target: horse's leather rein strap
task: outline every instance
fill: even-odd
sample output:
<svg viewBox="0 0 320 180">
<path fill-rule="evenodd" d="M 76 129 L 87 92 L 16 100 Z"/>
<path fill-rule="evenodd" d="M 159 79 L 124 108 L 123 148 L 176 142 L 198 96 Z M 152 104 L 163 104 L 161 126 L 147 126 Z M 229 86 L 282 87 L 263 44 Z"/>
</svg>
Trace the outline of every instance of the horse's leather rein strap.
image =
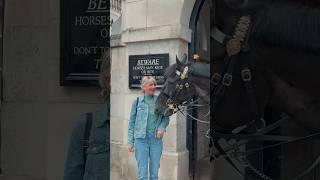
<svg viewBox="0 0 320 180">
<path fill-rule="evenodd" d="M 226 48 L 227 55 L 224 59 L 222 68 L 220 73 L 214 73 L 212 77 L 213 93 L 213 109 L 212 113 L 224 95 L 226 87 L 231 86 L 232 82 L 232 76 L 237 60 L 236 55 L 239 54 L 243 47 L 247 46 L 248 42 L 248 32 L 251 23 L 250 16 L 244 16 L 240 17 L 231 39 L 227 40 L 225 39 L 230 36 L 228 36 L 216 28 L 213 29 L 213 38 L 224 46 L 224 42 L 226 42 L 225 46 Z M 251 76 L 250 79 L 251 81 Z"/>
<path fill-rule="evenodd" d="M 247 43 L 248 43 L 248 33 L 250 26 L 250 16 L 241 16 L 239 20 L 232 37 L 228 36 L 218 29 L 219 28 L 214 27 L 211 34 L 214 40 L 215 40 L 221 44 L 226 47 L 227 56 L 224 59 L 222 68 L 220 73 L 214 73 L 212 80 L 213 88 L 213 92 L 212 97 L 213 95 L 212 110 L 213 114 L 218 104 L 221 100 L 225 93 L 225 89 L 229 86 L 231 86 L 232 80 L 232 75 L 238 59 L 236 57 Z M 210 142 L 213 141 L 211 144 L 215 146 L 218 150 L 220 154 L 227 154 L 220 145 L 217 139 L 221 134 L 217 135 L 217 132 L 209 132 L 211 138 Z M 225 160 L 230 163 L 230 165 L 236 169 L 241 175 L 243 175 L 241 172 L 228 156 L 224 156 Z M 242 79 L 246 82 L 251 81 L 251 72 L 250 77 L 245 79 L 243 75 Z M 212 122 L 210 129 L 214 129 L 215 125 Z M 247 123 L 246 125 L 242 127 L 247 127 Z M 244 139 L 249 138 L 248 136 Z M 242 131 L 242 129 L 238 131 Z"/>
<path fill-rule="evenodd" d="M 217 73 L 213 74 L 212 80 L 214 88 L 213 95 L 213 108 L 212 112 L 214 115 L 214 110 L 219 102 L 222 98 L 224 96 L 225 88 L 231 85 L 232 81 L 232 73 L 237 59 L 233 57 L 237 55 L 242 51 L 248 51 L 248 35 L 251 21 L 249 16 L 243 16 L 239 18 L 238 24 L 232 37 L 226 34 L 221 31 L 215 26 L 211 32 L 211 37 L 222 45 L 226 47 L 227 56 L 224 60 L 222 69 L 221 74 Z M 227 157 L 227 152 L 222 148 L 217 139 L 221 138 L 230 139 L 242 139 L 250 141 L 251 140 L 274 141 L 294 142 L 296 137 L 265 135 L 263 133 L 268 127 L 258 133 L 254 135 L 236 134 L 228 134 L 217 132 L 210 132 L 210 144 L 215 146 L 219 152 L 218 154 L 211 156 L 210 160 L 220 155 L 224 155 L 225 160 L 240 174 L 244 177 L 244 175 L 239 169 L 232 161 L 228 155 Z M 249 64 L 245 64 L 241 73 L 242 78 L 245 83 L 246 88 L 249 93 L 253 96 L 253 88 L 251 82 L 252 77 L 251 72 L 247 66 Z M 297 176 L 294 180 L 297 180 L 302 178 L 318 165 L 320 162 L 320 155 L 313 163 L 312 165 Z M 251 99 L 253 106 L 257 106 L 255 101 L 252 96 Z M 278 124 L 273 125 L 269 125 L 273 128 L 278 126 Z M 213 122 L 210 129 L 214 129 Z M 250 179 L 252 178 L 246 176 L 245 178 Z M 271 178 L 263 174 L 266 177 Z M 253 107 L 256 111 L 255 107 Z"/>
<path fill-rule="evenodd" d="M 211 37 L 218 42 L 223 45 L 225 45 L 225 44 L 227 40 L 230 36 L 227 35 L 221 31 L 216 27 L 214 27 L 211 32 Z"/>
</svg>

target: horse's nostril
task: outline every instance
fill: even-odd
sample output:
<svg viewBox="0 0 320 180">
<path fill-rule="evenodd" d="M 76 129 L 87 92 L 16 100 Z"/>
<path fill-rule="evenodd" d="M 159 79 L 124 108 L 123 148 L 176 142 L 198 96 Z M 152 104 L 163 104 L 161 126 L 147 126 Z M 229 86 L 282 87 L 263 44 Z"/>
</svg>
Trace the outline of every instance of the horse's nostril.
<svg viewBox="0 0 320 180">
<path fill-rule="evenodd" d="M 175 103 L 173 106 L 174 109 L 177 109 L 177 105 Z"/>
</svg>

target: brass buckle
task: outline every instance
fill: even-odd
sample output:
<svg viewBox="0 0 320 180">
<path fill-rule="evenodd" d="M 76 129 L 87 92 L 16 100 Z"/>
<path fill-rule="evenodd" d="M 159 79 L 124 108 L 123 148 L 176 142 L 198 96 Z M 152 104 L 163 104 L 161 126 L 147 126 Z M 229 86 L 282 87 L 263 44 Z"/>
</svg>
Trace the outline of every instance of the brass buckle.
<svg viewBox="0 0 320 180">
<path fill-rule="evenodd" d="M 212 77 L 212 83 L 214 86 L 218 85 L 218 84 L 220 81 L 222 76 L 218 73 L 214 73 Z"/>
<path fill-rule="evenodd" d="M 226 73 L 223 78 L 222 83 L 224 86 L 230 86 L 232 83 L 232 75 L 227 73 Z"/>
<path fill-rule="evenodd" d="M 252 75 L 250 69 L 246 68 L 242 70 L 241 71 L 242 80 L 245 82 L 251 81 L 252 77 Z"/>
</svg>

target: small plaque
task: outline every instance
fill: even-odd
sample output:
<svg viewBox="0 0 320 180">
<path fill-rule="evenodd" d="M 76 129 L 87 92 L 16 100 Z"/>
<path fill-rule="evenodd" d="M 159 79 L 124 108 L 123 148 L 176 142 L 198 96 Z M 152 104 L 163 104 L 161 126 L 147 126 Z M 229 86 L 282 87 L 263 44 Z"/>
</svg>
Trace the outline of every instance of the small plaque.
<svg viewBox="0 0 320 180">
<path fill-rule="evenodd" d="M 164 74 L 165 70 L 169 65 L 169 54 L 150 54 L 146 55 L 133 55 L 129 56 L 129 88 L 140 88 L 140 82 L 143 76 L 154 76 L 157 82 L 157 87 L 162 87 L 164 83 Z"/>
</svg>

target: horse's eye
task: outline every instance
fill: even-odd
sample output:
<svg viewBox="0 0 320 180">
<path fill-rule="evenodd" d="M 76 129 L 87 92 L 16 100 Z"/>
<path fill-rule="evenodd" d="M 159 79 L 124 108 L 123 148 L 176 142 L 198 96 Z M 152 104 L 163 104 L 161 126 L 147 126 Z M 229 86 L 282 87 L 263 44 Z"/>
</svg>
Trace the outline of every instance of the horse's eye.
<svg viewBox="0 0 320 180">
<path fill-rule="evenodd" d="M 185 87 L 188 88 L 189 87 L 189 83 L 185 83 Z"/>
</svg>

